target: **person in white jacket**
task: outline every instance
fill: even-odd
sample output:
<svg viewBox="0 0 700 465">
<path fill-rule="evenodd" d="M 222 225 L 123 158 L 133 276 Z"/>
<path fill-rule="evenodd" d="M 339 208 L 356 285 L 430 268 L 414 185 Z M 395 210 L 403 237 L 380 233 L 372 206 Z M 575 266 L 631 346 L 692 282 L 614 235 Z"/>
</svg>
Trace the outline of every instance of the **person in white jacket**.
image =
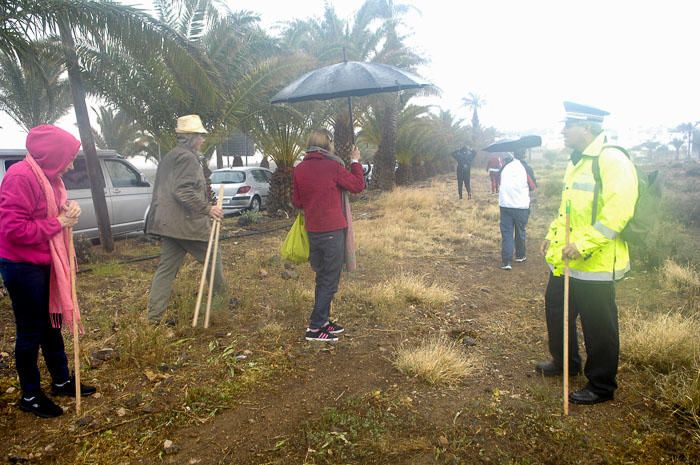
<svg viewBox="0 0 700 465">
<path fill-rule="evenodd" d="M 524 155 L 524 151 L 516 151 L 516 157 L 507 162 L 502 169 L 500 177 L 501 181 L 499 193 L 500 221 L 500 227 L 502 238 L 501 254 L 502 258 L 501 270 L 512 270 L 513 255 L 515 251 L 515 262 L 524 262 L 526 258 L 526 226 L 528 221 L 530 204 L 530 187 L 528 183 L 528 175 L 526 169 L 519 159 Z"/>
</svg>

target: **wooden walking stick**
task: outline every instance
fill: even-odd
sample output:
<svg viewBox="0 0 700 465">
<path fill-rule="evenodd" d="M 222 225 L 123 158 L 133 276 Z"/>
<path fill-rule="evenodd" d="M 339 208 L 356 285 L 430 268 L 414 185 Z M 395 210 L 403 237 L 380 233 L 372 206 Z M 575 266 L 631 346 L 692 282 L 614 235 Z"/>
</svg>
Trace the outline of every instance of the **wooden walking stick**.
<svg viewBox="0 0 700 465">
<path fill-rule="evenodd" d="M 70 237 L 69 246 L 69 257 L 71 281 L 71 290 L 73 309 L 73 328 L 74 366 L 76 409 L 76 415 L 80 415 L 81 408 L 80 375 L 80 362 L 79 335 L 77 307 L 78 303 L 77 299 L 76 276 L 75 250 L 73 240 L 72 228 L 67 228 L 67 233 Z"/>
<path fill-rule="evenodd" d="M 215 241 L 215 235 L 217 244 L 218 244 L 218 234 L 220 222 L 219 220 L 214 220 L 210 234 L 202 272 L 195 310 L 192 325 L 192 327 L 196 327 L 202 301 L 207 269 L 210 262 L 210 258 L 212 254 L 212 247 Z M 224 186 L 222 185 L 219 190 L 219 194 L 217 200 L 217 207 L 221 208 L 223 200 L 224 190 Z M 216 256 L 214 253 L 214 259 L 212 263 L 212 269 L 214 269 L 215 265 Z M 212 287 L 210 284 L 209 295 L 212 291 Z M 208 301 L 211 301 L 211 296 L 209 296 Z M 208 322 L 208 315 L 205 320 Z M 209 325 L 205 324 L 205 328 Z"/>
<path fill-rule="evenodd" d="M 215 225 L 213 225 L 211 230 L 204 262 L 203 267 L 198 293 L 194 315 L 192 323 L 192 328 L 196 327 L 200 309 L 203 295 L 203 291 L 206 277 L 206 273 L 209 262 L 212 245 L 215 232 Z"/>
<path fill-rule="evenodd" d="M 569 376 L 569 300 L 570 278 L 569 260 L 567 256 L 564 260 L 564 290 L 563 347 L 563 405 L 564 415 L 568 417 L 569 411 L 569 403 L 568 394 L 569 388 L 568 384 Z M 565 239 L 565 245 L 568 246 L 570 238 L 570 217 L 571 203 L 568 199 L 566 202 Z"/>
<path fill-rule="evenodd" d="M 205 315 L 204 328 L 208 328 L 209 326 L 210 315 L 212 299 L 214 282 L 216 270 L 216 261 L 218 252 L 218 248 L 221 224 L 221 220 L 216 220 L 214 225 L 215 231 L 214 243 L 212 255 L 211 269 L 209 281 L 209 287 L 208 294 L 206 311 Z"/>
</svg>

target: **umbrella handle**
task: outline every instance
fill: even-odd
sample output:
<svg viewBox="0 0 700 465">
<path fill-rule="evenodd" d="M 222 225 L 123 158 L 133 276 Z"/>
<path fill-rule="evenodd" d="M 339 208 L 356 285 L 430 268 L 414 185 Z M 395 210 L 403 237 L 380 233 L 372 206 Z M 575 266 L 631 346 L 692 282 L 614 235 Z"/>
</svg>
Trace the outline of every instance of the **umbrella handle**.
<svg viewBox="0 0 700 465">
<path fill-rule="evenodd" d="M 351 98 L 349 95 L 347 98 L 348 103 L 349 117 L 350 132 L 351 136 L 351 141 L 354 146 L 355 143 L 354 127 L 353 118 L 353 112 Z"/>
</svg>

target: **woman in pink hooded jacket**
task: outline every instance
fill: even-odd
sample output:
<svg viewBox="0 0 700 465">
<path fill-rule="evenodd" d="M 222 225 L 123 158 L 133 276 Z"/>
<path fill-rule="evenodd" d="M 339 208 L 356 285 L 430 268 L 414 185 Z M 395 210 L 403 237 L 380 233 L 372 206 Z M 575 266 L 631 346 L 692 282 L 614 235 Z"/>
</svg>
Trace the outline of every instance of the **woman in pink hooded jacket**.
<svg viewBox="0 0 700 465">
<path fill-rule="evenodd" d="M 72 167 L 81 143 L 66 131 L 50 125 L 41 125 L 30 130 L 26 142 L 28 153 L 25 159 L 11 166 L 7 171 L 0 186 L 0 272 L 11 299 L 16 325 L 15 361 L 22 391 L 19 408 L 44 418 L 59 416 L 64 411 L 44 394 L 41 388 L 38 366 L 38 353 L 40 347 L 52 380 L 51 390 L 54 395 L 75 396 L 75 379 L 70 375 L 60 327 L 62 323 L 67 324 L 72 315 L 71 280 L 65 268 L 69 268 L 68 245 L 70 238 L 69 231 L 78 221 L 81 209 L 76 202 L 68 200 L 61 176 Z M 95 388 L 81 384 L 81 395 L 92 395 Z"/>
</svg>

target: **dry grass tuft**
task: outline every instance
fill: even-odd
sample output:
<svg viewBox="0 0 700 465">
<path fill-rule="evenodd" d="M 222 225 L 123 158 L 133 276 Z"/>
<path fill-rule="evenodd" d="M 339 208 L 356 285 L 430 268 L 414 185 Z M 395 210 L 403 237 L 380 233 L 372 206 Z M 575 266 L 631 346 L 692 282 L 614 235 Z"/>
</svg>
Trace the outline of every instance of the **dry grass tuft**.
<svg viewBox="0 0 700 465">
<path fill-rule="evenodd" d="M 661 275 L 662 283 L 667 287 L 674 290 L 696 291 L 700 290 L 700 274 L 690 265 L 683 266 L 676 263 L 671 259 L 667 259 L 664 263 L 661 269 Z"/>
<path fill-rule="evenodd" d="M 443 336 L 423 342 L 419 347 L 402 347 L 397 351 L 394 364 L 401 372 L 419 377 L 431 384 L 455 384 L 479 370 L 483 362 L 475 356 L 466 356 L 457 346 L 456 341 L 449 340 Z"/>
<path fill-rule="evenodd" d="M 434 284 L 426 284 L 424 277 L 410 274 L 402 274 L 387 281 L 378 284 L 372 287 L 369 291 L 369 295 L 373 302 L 379 305 L 388 306 L 393 306 L 407 303 L 420 304 L 433 308 L 435 308 L 446 305 L 454 300 L 455 294 L 453 290 Z"/>
<path fill-rule="evenodd" d="M 689 417 L 694 423 L 700 427 L 700 363 L 697 363 L 695 367 L 689 370 L 674 373 L 660 378 L 657 383 L 657 387 L 661 394 L 662 404 L 666 404 L 671 409 L 684 416 Z"/>
<path fill-rule="evenodd" d="M 633 318 L 627 329 L 621 333 L 622 354 L 635 365 L 639 367 L 652 369 L 657 372 L 667 374 L 679 369 L 687 369 L 698 363 L 698 358 L 700 354 L 700 340 L 697 336 L 700 332 L 700 322 L 696 319 L 687 317 L 677 314 L 654 315 L 650 318 Z"/>
<path fill-rule="evenodd" d="M 378 204 L 384 211 L 396 211 L 407 210 L 411 211 L 420 210 L 430 210 L 435 209 L 435 197 L 426 193 L 424 189 L 398 187 L 386 195 L 381 198 Z"/>
</svg>

